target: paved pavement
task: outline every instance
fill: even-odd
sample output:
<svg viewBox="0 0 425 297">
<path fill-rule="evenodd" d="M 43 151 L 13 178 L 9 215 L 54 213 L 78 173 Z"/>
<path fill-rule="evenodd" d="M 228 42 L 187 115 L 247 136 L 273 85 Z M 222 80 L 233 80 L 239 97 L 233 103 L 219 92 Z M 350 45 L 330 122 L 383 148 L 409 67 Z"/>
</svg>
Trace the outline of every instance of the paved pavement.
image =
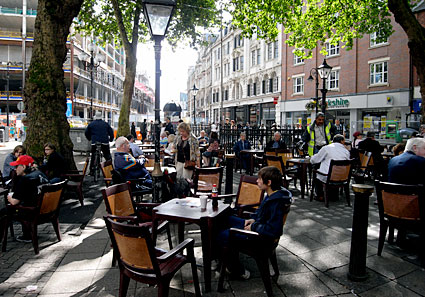
<svg viewBox="0 0 425 297">
<path fill-rule="evenodd" d="M 425 270 L 420 267 L 414 251 L 404 250 L 395 245 L 385 244 L 382 258 L 376 255 L 379 230 L 379 219 L 373 196 L 370 202 L 368 237 L 367 270 L 369 277 L 365 282 L 351 282 L 347 278 L 351 238 L 352 208 L 346 206 L 342 197 L 336 202 L 331 202 L 329 209 L 325 208 L 323 203 L 300 198 L 300 192 L 291 185 L 290 190 L 294 193 L 295 200 L 278 246 L 278 260 L 280 275 L 273 284 L 273 292 L 277 296 L 425 296 Z M 111 268 L 112 252 L 102 217 L 105 213 L 103 203 L 92 212 L 92 218 L 88 224 L 78 218 L 84 207 L 80 207 L 75 196 L 70 192 L 64 206 L 74 210 L 65 216 L 74 216 L 74 220 L 63 221 L 61 212 L 61 224 L 62 242 L 57 242 L 52 226 L 47 225 L 39 226 L 40 255 L 34 255 L 32 245 L 16 242 L 9 236 L 8 251 L 0 254 L 0 296 L 117 296 L 119 287 L 119 272 L 117 268 Z M 217 275 L 213 280 L 211 293 L 204 293 L 203 278 L 203 268 L 199 265 L 198 272 L 201 283 L 201 289 L 204 296 L 266 296 L 257 267 L 252 259 L 241 256 L 251 274 L 250 281 L 227 280 L 228 288 L 225 293 L 216 293 Z M 186 265 L 173 279 L 171 285 L 170 296 L 194 296 L 190 267 Z M 100 203 L 101 199 L 100 189 L 103 185 L 92 184 L 92 179 L 88 176 L 84 185 L 86 203 L 94 205 Z M 128 296 L 154 296 L 158 293 L 156 288 L 131 281 Z M 197 262 L 202 263 L 201 257 L 200 236 L 194 225 L 187 236 L 195 239 Z M 168 248 L 165 236 L 160 234 L 158 242 L 161 247 Z M 236 192 L 239 181 L 239 174 L 235 174 L 233 184 Z M 83 156 L 76 155 L 77 163 L 82 166 Z M 15 225 L 17 236 L 20 232 L 20 225 Z"/>
</svg>

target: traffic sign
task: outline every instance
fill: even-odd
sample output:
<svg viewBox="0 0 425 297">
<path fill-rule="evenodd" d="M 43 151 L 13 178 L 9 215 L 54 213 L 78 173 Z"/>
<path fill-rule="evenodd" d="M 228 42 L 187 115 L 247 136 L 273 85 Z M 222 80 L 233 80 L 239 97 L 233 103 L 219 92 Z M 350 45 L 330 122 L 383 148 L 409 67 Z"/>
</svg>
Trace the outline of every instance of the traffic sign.
<svg viewBox="0 0 425 297">
<path fill-rule="evenodd" d="M 24 104 L 22 101 L 17 104 L 17 108 L 22 112 L 24 109 Z"/>
</svg>

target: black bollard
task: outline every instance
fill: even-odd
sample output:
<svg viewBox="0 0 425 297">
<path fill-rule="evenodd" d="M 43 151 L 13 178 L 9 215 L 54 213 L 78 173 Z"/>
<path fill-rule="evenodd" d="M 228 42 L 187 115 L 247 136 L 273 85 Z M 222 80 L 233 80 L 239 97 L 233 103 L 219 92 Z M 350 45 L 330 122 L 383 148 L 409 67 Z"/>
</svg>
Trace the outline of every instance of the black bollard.
<svg viewBox="0 0 425 297">
<path fill-rule="evenodd" d="M 365 281 L 368 277 L 366 270 L 367 239 L 368 218 L 369 198 L 373 191 L 374 187 L 366 184 L 353 184 L 352 188 L 355 193 L 354 208 L 353 213 L 352 234 L 348 278 L 353 281 Z"/>
<path fill-rule="evenodd" d="M 233 170 L 235 154 L 227 154 L 225 155 L 226 161 L 226 175 L 225 190 L 225 194 L 232 194 L 233 192 Z"/>
</svg>

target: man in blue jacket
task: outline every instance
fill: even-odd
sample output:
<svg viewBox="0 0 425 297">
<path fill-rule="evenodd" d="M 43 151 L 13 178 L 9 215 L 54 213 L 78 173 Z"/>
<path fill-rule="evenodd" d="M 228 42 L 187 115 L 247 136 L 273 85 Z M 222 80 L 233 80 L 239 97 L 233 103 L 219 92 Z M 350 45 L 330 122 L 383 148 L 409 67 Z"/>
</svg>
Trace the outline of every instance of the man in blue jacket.
<svg viewBox="0 0 425 297">
<path fill-rule="evenodd" d="M 101 149 L 105 160 L 110 160 L 111 158 L 109 143 L 113 141 L 114 137 L 114 133 L 113 130 L 109 124 L 102 120 L 102 115 L 101 111 L 97 111 L 95 115 L 95 120 L 90 123 L 87 127 L 85 131 L 85 135 L 88 140 L 91 141 L 91 157 L 90 168 L 91 172 L 94 172 L 94 158 L 96 150 L 96 144 L 97 142 L 101 143 Z"/>
<path fill-rule="evenodd" d="M 117 139 L 115 143 L 116 147 L 116 151 L 114 155 L 114 169 L 118 171 L 122 176 L 124 180 L 128 181 L 128 180 L 144 178 L 143 185 L 148 186 L 152 186 L 152 180 L 150 175 L 144 165 L 146 160 L 144 157 L 142 157 L 135 159 L 129 152 L 130 145 L 128 139 L 122 136 Z"/>
<path fill-rule="evenodd" d="M 233 242 L 229 244 L 229 229 L 234 228 L 243 229 L 256 232 L 261 235 L 261 245 L 273 242 L 281 236 L 283 232 L 283 223 L 284 211 L 284 206 L 292 203 L 292 194 L 282 186 L 282 175 L 279 169 L 273 166 L 269 166 L 261 169 L 258 174 L 257 184 L 260 189 L 265 191 L 266 195 L 256 212 L 252 215 L 251 219 L 245 220 L 241 218 L 233 216 L 229 217 L 228 224 L 224 230 L 219 233 L 218 238 L 219 246 L 228 248 L 230 252 L 228 260 L 230 272 L 244 279 L 250 278 L 250 272 L 241 265 L 238 260 L 238 253 L 237 246 L 232 246 Z M 236 245 L 257 244 L 243 235 L 237 237 Z"/>
<path fill-rule="evenodd" d="M 246 154 L 241 154 L 242 149 L 243 150 L 247 150 L 251 149 L 251 145 L 249 141 L 247 140 L 246 139 L 246 134 L 247 133 L 243 132 L 240 135 L 240 139 L 236 142 L 233 148 L 235 154 L 238 159 L 239 157 L 240 163 L 241 161 L 242 168 L 246 170 L 248 168 L 248 164 L 250 160 L 250 155 L 245 153 Z"/>
<path fill-rule="evenodd" d="M 425 138 L 412 138 L 407 141 L 404 153 L 391 159 L 388 166 L 388 181 L 394 183 L 416 185 L 425 183 Z"/>
</svg>

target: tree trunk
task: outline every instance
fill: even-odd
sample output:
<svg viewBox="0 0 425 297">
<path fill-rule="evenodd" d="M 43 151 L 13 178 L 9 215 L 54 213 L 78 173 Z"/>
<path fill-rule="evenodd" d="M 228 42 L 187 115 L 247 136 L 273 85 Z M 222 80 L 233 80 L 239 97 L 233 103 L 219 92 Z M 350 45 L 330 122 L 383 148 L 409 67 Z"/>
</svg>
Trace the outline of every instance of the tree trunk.
<svg viewBox="0 0 425 297">
<path fill-rule="evenodd" d="M 422 105 L 421 109 L 422 117 L 421 123 L 425 123 L 425 107 L 423 103 L 425 102 L 425 57 L 424 53 L 425 45 L 425 30 L 414 15 L 407 0 L 388 0 L 388 6 L 390 10 L 394 15 L 396 21 L 403 29 L 406 33 L 408 38 L 408 45 L 412 59 L 412 62 L 416 69 L 418 75 L 421 95 L 422 99 Z"/>
<path fill-rule="evenodd" d="M 69 125 L 66 118 L 66 91 L 64 81 L 63 63 L 65 62 L 67 51 L 66 43 L 73 18 L 77 16 L 82 4 L 83 0 L 64 0 L 60 1 L 38 0 L 37 16 L 35 22 L 34 39 L 32 56 L 24 91 L 24 100 L 28 121 L 28 133 L 24 144 L 29 155 L 39 159 L 43 157 L 44 153 L 43 145 L 48 142 L 54 144 L 66 160 L 70 168 L 75 168 L 75 163 L 73 157 L 73 145 L 69 136 Z"/>
<path fill-rule="evenodd" d="M 125 78 L 123 88 L 123 96 L 122 105 L 120 111 L 118 126 L 117 137 L 122 136 L 126 136 L 130 134 L 130 124 L 129 122 L 130 108 L 133 95 L 136 72 L 137 58 L 135 52 L 134 54 L 133 45 L 128 46 L 124 46 L 126 55 L 126 61 Z M 136 42 L 136 48 L 137 46 L 137 40 Z"/>
</svg>

